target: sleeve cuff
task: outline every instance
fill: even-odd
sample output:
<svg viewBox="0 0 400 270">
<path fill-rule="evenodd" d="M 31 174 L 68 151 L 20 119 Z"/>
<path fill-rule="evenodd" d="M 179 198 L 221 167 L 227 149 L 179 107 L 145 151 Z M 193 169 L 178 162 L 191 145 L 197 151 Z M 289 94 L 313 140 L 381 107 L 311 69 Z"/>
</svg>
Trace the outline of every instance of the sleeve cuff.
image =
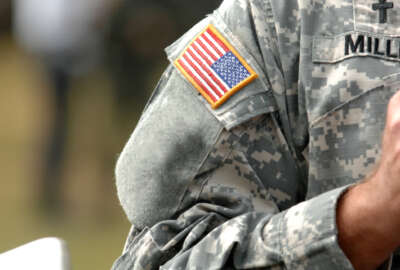
<svg viewBox="0 0 400 270">
<path fill-rule="evenodd" d="M 324 269 L 328 270 L 333 269 L 346 269 L 353 270 L 352 265 L 338 244 L 338 233 L 336 219 L 336 211 L 337 203 L 342 194 L 348 190 L 349 186 L 345 186 L 325 193 L 313 198 L 293 207 L 277 216 L 280 220 L 274 222 L 279 222 L 279 243 L 282 257 L 288 269 Z"/>
</svg>

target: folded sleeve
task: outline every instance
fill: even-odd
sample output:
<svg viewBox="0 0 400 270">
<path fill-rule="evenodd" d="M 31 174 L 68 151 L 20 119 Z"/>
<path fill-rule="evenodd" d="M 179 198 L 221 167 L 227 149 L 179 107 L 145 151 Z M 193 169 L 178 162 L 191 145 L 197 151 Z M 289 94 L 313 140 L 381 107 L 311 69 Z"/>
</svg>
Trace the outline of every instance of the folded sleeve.
<svg viewBox="0 0 400 270">
<path fill-rule="evenodd" d="M 161 222 L 151 228 L 146 228 L 140 232 L 132 230 L 136 234 L 130 240 L 123 255 L 114 263 L 114 269 L 242 269 L 353 269 L 351 264 L 343 253 L 338 244 L 335 217 L 337 200 L 347 188 L 343 187 L 320 195 L 310 200 L 294 206 L 287 210 L 276 214 L 270 214 L 259 212 L 250 212 L 225 221 L 208 233 L 204 233 L 210 225 L 218 220 L 217 213 L 207 213 L 193 224 L 187 226 L 182 217 L 175 221 L 167 221 Z M 193 241 L 189 238 L 197 238 L 204 235 L 199 242 L 190 247 L 182 243 Z"/>
<path fill-rule="evenodd" d="M 235 269 L 327 269 L 353 269 L 338 245 L 335 216 L 337 199 L 346 189 L 345 187 L 328 192 L 308 201 L 304 202 L 276 215 L 267 215 L 263 213 L 249 213 L 230 220 L 214 230 L 203 239 L 193 248 L 183 253 L 164 265 L 161 269 L 222 269 L 231 267 Z"/>
</svg>

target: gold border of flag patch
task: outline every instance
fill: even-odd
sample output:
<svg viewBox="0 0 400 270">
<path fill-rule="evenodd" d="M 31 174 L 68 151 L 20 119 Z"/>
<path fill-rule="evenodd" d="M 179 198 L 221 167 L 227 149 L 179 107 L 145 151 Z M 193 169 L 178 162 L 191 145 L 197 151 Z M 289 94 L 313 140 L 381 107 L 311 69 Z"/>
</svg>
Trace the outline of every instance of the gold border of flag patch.
<svg viewBox="0 0 400 270">
<path fill-rule="evenodd" d="M 206 28 L 197 35 L 185 48 L 178 58 L 174 62 L 175 65 L 189 81 L 200 93 L 210 104 L 213 109 L 216 109 L 223 104 L 233 95 L 251 82 L 258 77 L 258 75 L 237 51 L 219 32 L 211 23 Z M 239 61 L 247 70 L 251 75 L 233 87 L 223 95 L 220 99 L 215 102 L 212 99 L 200 85 L 188 74 L 178 61 L 181 59 L 189 47 L 204 33 L 209 29 L 212 31 L 234 55 Z"/>
</svg>

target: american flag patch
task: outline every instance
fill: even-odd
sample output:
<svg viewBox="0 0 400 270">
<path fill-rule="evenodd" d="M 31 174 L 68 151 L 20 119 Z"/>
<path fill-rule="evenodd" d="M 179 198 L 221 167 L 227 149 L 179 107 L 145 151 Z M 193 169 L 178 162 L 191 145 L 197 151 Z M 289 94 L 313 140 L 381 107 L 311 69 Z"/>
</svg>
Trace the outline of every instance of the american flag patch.
<svg viewBox="0 0 400 270">
<path fill-rule="evenodd" d="M 187 47 L 175 62 L 176 66 L 204 97 L 211 105 L 214 109 L 221 105 L 231 96 L 236 92 L 248 84 L 258 76 L 255 72 L 221 34 L 210 24 L 206 29 L 197 36 Z"/>
</svg>

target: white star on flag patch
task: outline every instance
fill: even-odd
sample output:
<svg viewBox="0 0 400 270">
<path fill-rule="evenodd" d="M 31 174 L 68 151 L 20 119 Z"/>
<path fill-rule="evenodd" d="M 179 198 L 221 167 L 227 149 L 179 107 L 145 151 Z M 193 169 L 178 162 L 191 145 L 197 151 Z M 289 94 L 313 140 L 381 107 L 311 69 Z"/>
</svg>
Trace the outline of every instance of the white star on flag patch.
<svg viewBox="0 0 400 270">
<path fill-rule="evenodd" d="M 214 26 L 210 25 L 196 37 L 191 42 L 175 62 L 175 65 L 212 106 L 212 108 L 216 109 L 235 93 L 258 77 L 254 70 L 252 69 L 227 40 L 218 32 Z"/>
</svg>

